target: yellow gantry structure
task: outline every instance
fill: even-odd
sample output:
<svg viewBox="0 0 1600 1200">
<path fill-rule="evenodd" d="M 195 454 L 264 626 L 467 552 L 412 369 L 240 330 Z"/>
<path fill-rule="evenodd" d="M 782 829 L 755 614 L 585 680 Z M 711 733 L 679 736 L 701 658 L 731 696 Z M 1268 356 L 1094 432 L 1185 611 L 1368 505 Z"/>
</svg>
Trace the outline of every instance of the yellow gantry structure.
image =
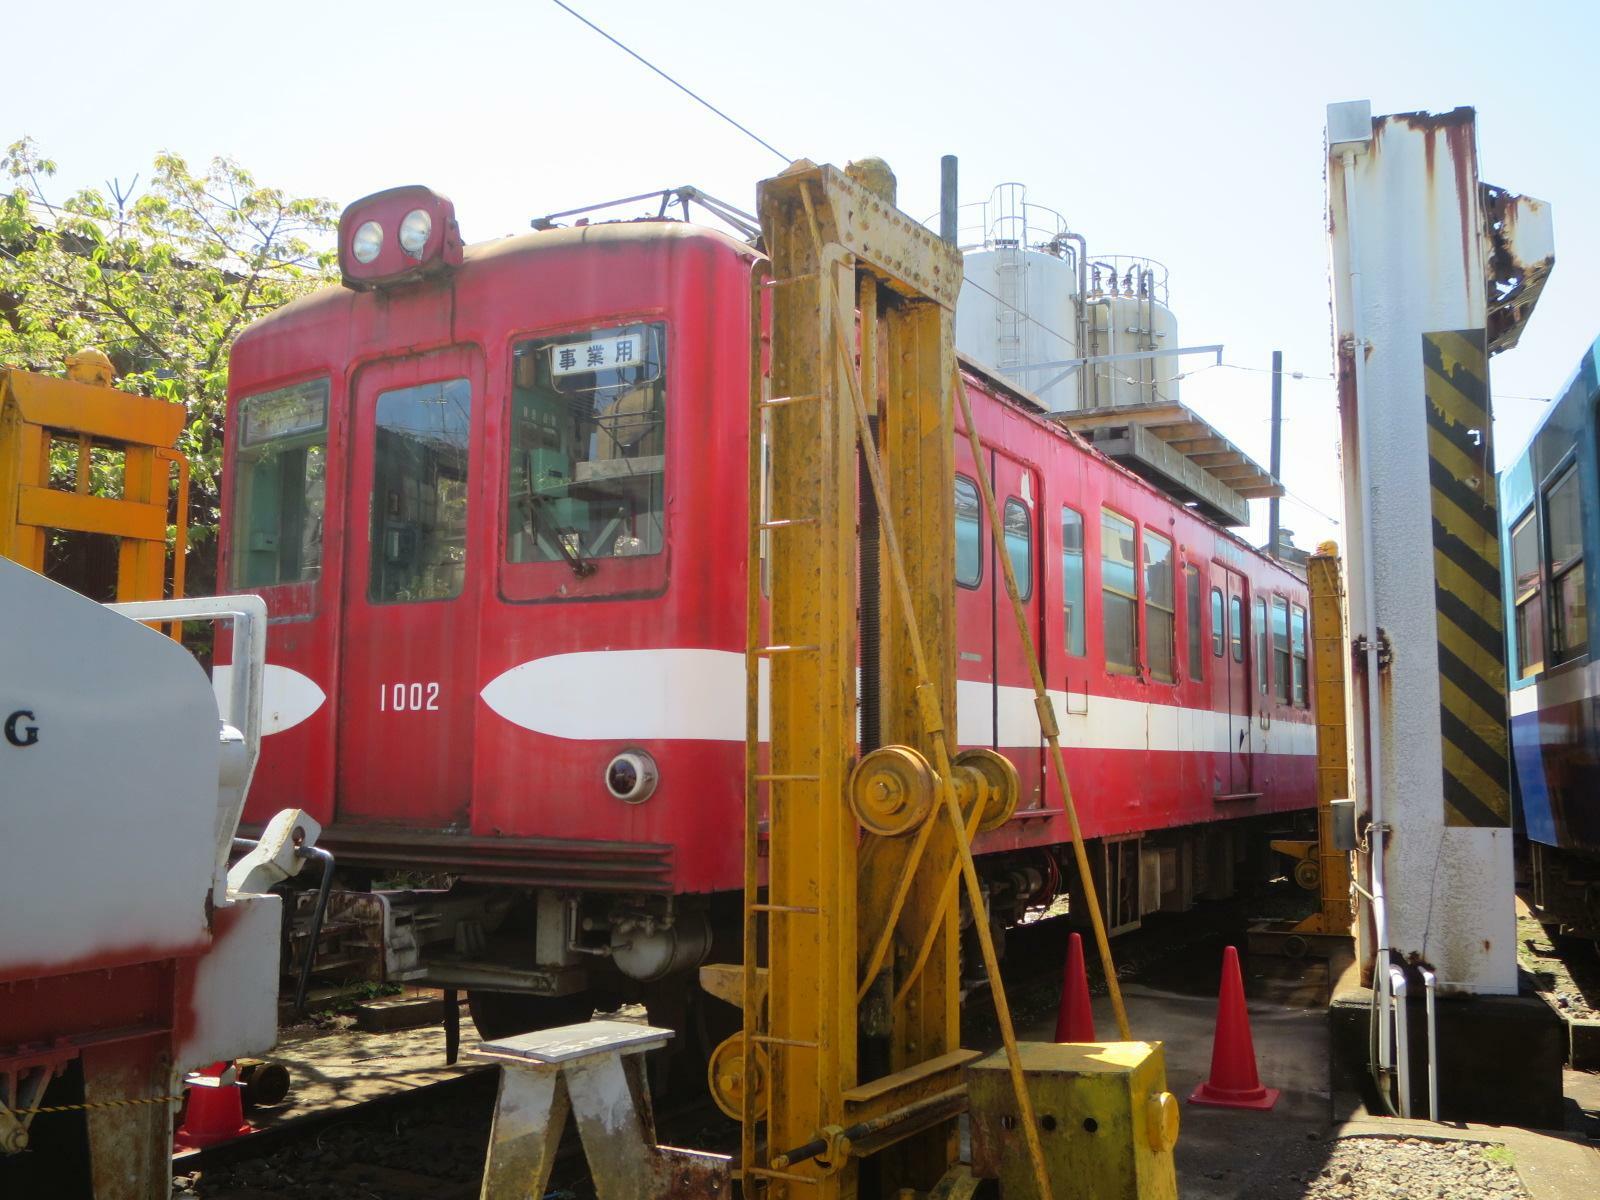
<svg viewBox="0 0 1600 1200">
<path fill-rule="evenodd" d="M 67 379 L 14 370 L 0 370 L 0 554 L 43 574 L 50 531 L 78 532 L 119 538 L 116 601 L 156 600 L 183 594 L 189 471 L 186 460 L 174 448 L 185 421 L 183 405 L 124 392 L 111 386 L 111 364 L 103 354 L 91 350 L 69 358 Z M 114 478 L 120 473 L 120 496 L 96 494 L 91 477 L 95 454 L 100 451 Z M 74 463 L 70 490 L 51 478 L 52 443 L 71 449 Z M 169 517 L 174 475 L 176 479 L 176 533 L 169 586 L 167 566 Z"/>
<path fill-rule="evenodd" d="M 957 882 L 977 896 L 969 839 L 1010 817 L 1017 795 L 1015 771 L 992 751 L 955 752 L 952 317 L 961 278 L 960 254 L 895 208 L 888 169 L 873 159 L 846 171 L 802 162 L 760 186 L 759 206 L 770 265 L 757 275 L 757 313 L 770 296 L 770 340 L 756 321 L 751 437 L 745 942 L 738 986 L 728 986 L 729 968 L 707 969 L 707 986 L 744 1005 L 744 1029 L 719 1048 L 711 1067 L 713 1093 L 743 1121 L 742 1175 L 746 1190 L 833 1200 L 858 1194 L 861 1161 L 874 1158 L 874 1195 L 931 1190 L 946 1178 L 957 1157 L 956 1116 L 967 1104 L 962 1069 L 978 1055 L 959 1047 Z M 758 733 L 761 683 L 770 683 L 770 734 L 764 746 Z M 1017 1067 L 1018 1103 L 1028 1108 Z"/>
<path fill-rule="evenodd" d="M 1010 820 L 1020 791 L 1014 766 L 992 749 L 958 750 L 955 737 L 954 412 L 967 406 L 952 343 L 952 314 L 962 278 L 960 254 L 895 208 L 893 175 L 876 159 L 841 170 L 802 161 L 758 188 L 766 260 L 753 273 L 743 962 L 701 968 L 706 990 L 743 1007 L 743 1027 L 712 1053 L 711 1094 L 743 1126 L 738 1170 L 745 1196 L 833 1200 L 870 1196 L 969 1200 L 980 1180 L 959 1158 L 956 1118 L 973 1103 L 975 1081 L 1015 1149 L 1005 1183 L 1015 1200 L 1109 1200 L 1175 1196 L 1170 1154 L 1177 1124 L 1159 1043 L 1099 1043 L 1065 1059 L 1016 1042 L 972 850 L 973 838 Z M 988 976 L 1003 1048 L 986 1059 L 960 1046 L 958 918 L 963 893 Z M 1037 705 L 1074 828 L 1077 824 L 1048 697 L 1036 674 Z M 1084 1158 L 1070 1144 L 1095 1135 L 1103 1108 L 1112 1151 Z M 1007 566 L 1007 590 L 1029 647 L 1015 583 Z M 994 497 L 979 456 L 979 483 L 994 522 Z M 1099 915 L 1085 858 L 1078 856 L 1094 918 Z M 1113 982 L 1119 1030 L 1126 1040 L 1126 1018 Z M 1110 956 L 1097 918 L 1103 962 Z"/>
</svg>

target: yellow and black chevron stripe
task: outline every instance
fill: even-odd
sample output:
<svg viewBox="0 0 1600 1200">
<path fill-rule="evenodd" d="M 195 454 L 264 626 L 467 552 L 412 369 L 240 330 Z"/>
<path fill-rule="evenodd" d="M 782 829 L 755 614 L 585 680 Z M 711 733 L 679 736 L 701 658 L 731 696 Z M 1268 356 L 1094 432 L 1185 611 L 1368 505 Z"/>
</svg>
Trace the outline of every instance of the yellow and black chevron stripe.
<svg viewBox="0 0 1600 1200">
<path fill-rule="evenodd" d="M 1507 827 L 1510 815 L 1505 657 L 1496 486 L 1492 467 L 1485 330 L 1425 333 L 1422 337 L 1429 450 L 1440 685 L 1445 825 L 1461 827 Z"/>
</svg>

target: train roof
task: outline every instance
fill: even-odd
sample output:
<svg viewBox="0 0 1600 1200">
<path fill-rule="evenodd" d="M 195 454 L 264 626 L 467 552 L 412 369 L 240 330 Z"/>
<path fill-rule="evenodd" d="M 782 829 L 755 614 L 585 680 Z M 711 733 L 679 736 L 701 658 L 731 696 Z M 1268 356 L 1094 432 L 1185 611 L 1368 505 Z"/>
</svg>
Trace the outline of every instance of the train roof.
<svg viewBox="0 0 1600 1200">
<path fill-rule="evenodd" d="M 1523 465 L 1530 458 L 1545 432 L 1554 424 L 1569 424 L 1568 418 L 1573 409 L 1581 407 L 1600 390 L 1600 336 L 1597 336 L 1585 352 L 1552 403 L 1546 407 L 1521 447 L 1498 472 L 1502 479 Z"/>
</svg>

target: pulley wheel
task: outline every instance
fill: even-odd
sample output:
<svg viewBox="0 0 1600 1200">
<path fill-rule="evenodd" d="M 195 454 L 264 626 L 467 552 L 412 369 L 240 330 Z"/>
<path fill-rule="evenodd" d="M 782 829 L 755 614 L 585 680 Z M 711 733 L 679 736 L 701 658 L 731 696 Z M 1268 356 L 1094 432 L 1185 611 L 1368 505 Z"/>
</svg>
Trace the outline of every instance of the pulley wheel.
<svg viewBox="0 0 1600 1200">
<path fill-rule="evenodd" d="M 710 1093 L 718 1107 L 729 1117 L 736 1120 L 742 1119 L 742 1108 L 747 1080 L 752 1077 L 755 1094 L 755 1117 L 765 1117 L 768 1102 L 767 1083 L 769 1073 L 766 1052 L 758 1045 L 754 1047 L 754 1070 L 746 1070 L 742 1031 L 733 1034 L 718 1045 L 710 1057 L 707 1074 Z"/>
<path fill-rule="evenodd" d="M 980 774 L 988 788 L 988 797 L 979 827 L 980 832 L 988 832 L 1003 826 L 1012 816 L 1019 802 L 1020 782 L 1015 766 L 1007 757 L 990 748 L 975 748 L 959 752 L 954 761 L 954 767 L 971 769 Z"/>
<path fill-rule="evenodd" d="M 1320 866 L 1317 861 L 1310 859 L 1303 859 L 1295 864 L 1293 871 L 1293 877 L 1296 883 L 1305 890 L 1314 891 L 1319 890 L 1321 878 Z"/>
<path fill-rule="evenodd" d="M 899 836 L 916 828 L 927 816 L 933 805 L 936 789 L 935 774 L 927 761 L 917 750 L 904 746 L 887 746 L 870 752 L 859 761 L 851 775 L 849 793 L 852 808 L 860 824 L 871 833 L 886 837 Z"/>
</svg>

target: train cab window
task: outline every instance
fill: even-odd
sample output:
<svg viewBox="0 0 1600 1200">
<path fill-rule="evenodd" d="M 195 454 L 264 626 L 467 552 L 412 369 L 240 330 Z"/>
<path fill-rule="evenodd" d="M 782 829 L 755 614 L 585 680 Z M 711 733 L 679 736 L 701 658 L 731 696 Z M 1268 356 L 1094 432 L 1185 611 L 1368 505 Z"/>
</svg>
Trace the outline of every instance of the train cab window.
<svg viewBox="0 0 1600 1200">
<path fill-rule="evenodd" d="M 244 589 L 314 580 L 320 574 L 325 496 L 329 379 L 322 378 L 247 397 L 238 404 L 238 447 L 235 458 L 233 537 L 231 552 L 233 585 Z"/>
<path fill-rule="evenodd" d="M 520 342 L 514 347 L 508 491 L 507 561 L 514 563 L 565 562 L 582 575 L 604 560 L 658 554 L 663 550 L 665 451 L 665 325 L 657 323 L 576 332 Z"/>
<path fill-rule="evenodd" d="M 1287 703 L 1290 698 L 1291 649 L 1289 627 L 1289 602 L 1285 597 L 1279 596 L 1273 598 L 1272 625 L 1273 667 L 1276 700 Z"/>
<path fill-rule="evenodd" d="M 1020 599 L 1026 601 L 1031 597 L 1033 582 L 1031 543 L 1031 522 L 1029 510 L 1020 500 L 1013 497 L 1006 500 L 1003 513 L 1005 547 L 1016 581 Z"/>
<path fill-rule="evenodd" d="M 1546 493 L 1546 521 L 1551 598 L 1550 655 L 1552 662 L 1564 662 L 1583 654 L 1587 647 L 1587 617 L 1578 471 L 1574 463 Z"/>
<path fill-rule="evenodd" d="M 1242 663 L 1244 658 L 1243 603 L 1240 596 L 1230 596 L 1229 601 L 1230 631 L 1231 654 L 1234 661 Z"/>
<path fill-rule="evenodd" d="M 1541 567 L 1536 514 L 1531 510 L 1512 528 L 1511 541 L 1514 586 L 1515 628 L 1518 678 L 1525 678 L 1542 672 L 1544 655 L 1544 628 L 1542 604 Z"/>
<path fill-rule="evenodd" d="M 1107 670 L 1130 675 L 1136 672 L 1138 648 L 1135 528 L 1132 522 L 1108 510 L 1102 510 L 1102 619 Z"/>
<path fill-rule="evenodd" d="M 1214 657 L 1223 657 L 1225 651 L 1226 637 L 1224 623 L 1224 604 L 1223 595 L 1220 589 L 1214 588 L 1211 591 L 1211 617 L 1212 651 Z"/>
<path fill-rule="evenodd" d="M 978 489 L 973 481 L 964 476 L 956 475 L 955 482 L 956 581 L 959 586 L 971 589 L 977 588 L 982 579 L 982 565 L 981 508 Z"/>
<path fill-rule="evenodd" d="M 1147 639 L 1147 660 L 1152 677 L 1171 683 L 1175 677 L 1175 603 L 1171 540 L 1147 529 L 1143 536 Z"/>
<path fill-rule="evenodd" d="M 380 393 L 376 400 L 369 597 L 374 603 L 442 600 L 460 595 L 465 572 L 471 387 L 465 378 L 406 387 Z"/>
<path fill-rule="evenodd" d="M 1257 597 L 1253 603 L 1254 641 L 1254 653 L 1258 692 L 1264 695 L 1269 691 L 1269 676 L 1271 661 L 1266 602 L 1265 598 Z"/>
<path fill-rule="evenodd" d="M 1063 598 L 1066 651 L 1071 656 L 1082 656 L 1086 653 L 1084 551 L 1084 528 L 1082 515 L 1071 508 L 1064 508 L 1062 514 Z"/>
<path fill-rule="evenodd" d="M 1188 646 L 1188 669 L 1190 678 L 1197 681 L 1203 679 L 1204 651 L 1202 629 L 1202 589 L 1198 568 L 1187 563 L 1184 567 L 1186 619 L 1186 635 Z"/>
<path fill-rule="evenodd" d="M 1296 604 L 1292 609 L 1291 633 L 1293 705 L 1304 708 L 1308 706 L 1307 681 L 1307 611 Z"/>
</svg>

